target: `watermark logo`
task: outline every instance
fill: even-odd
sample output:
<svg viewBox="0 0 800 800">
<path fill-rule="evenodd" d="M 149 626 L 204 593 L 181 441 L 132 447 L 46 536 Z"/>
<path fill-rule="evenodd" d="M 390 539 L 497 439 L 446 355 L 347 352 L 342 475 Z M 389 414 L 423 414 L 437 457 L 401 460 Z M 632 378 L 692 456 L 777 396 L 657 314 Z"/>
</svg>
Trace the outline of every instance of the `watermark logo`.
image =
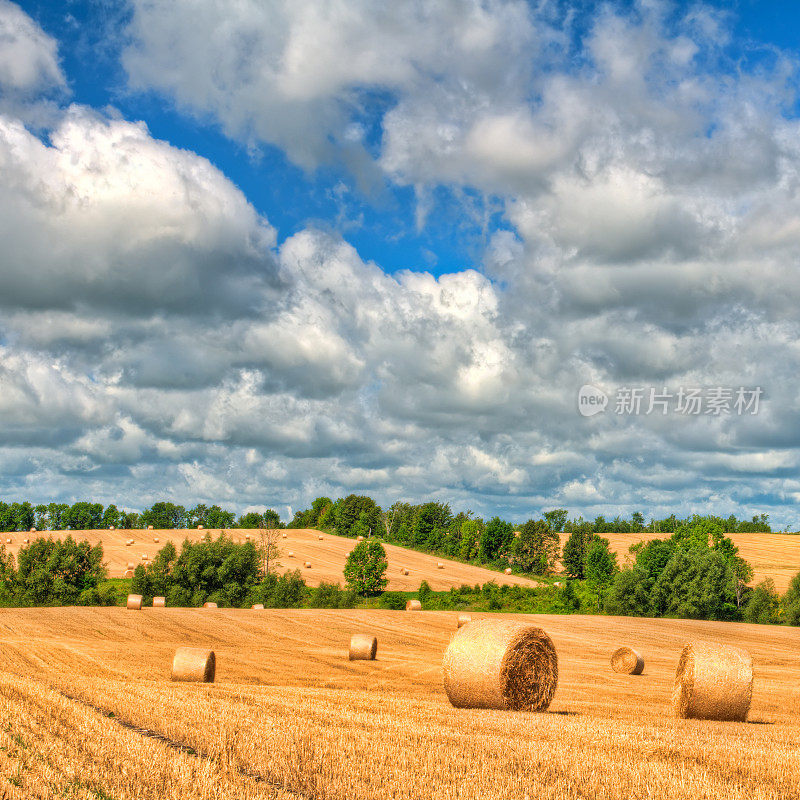
<svg viewBox="0 0 800 800">
<path fill-rule="evenodd" d="M 581 387 L 578 394 L 578 409 L 580 414 L 586 417 L 590 417 L 605 411 L 609 401 L 608 395 L 596 387 L 588 384 Z"/>
<path fill-rule="evenodd" d="M 760 403 L 764 390 L 760 387 L 739 387 L 735 389 L 726 387 L 688 388 L 680 387 L 672 392 L 666 388 L 624 386 L 617 389 L 614 397 L 613 412 L 618 415 L 666 415 L 670 413 L 686 416 L 756 415 L 759 411 Z M 609 397 L 605 392 L 591 385 L 583 385 L 578 392 L 578 409 L 581 416 L 589 417 L 605 411 L 609 403 Z"/>
</svg>

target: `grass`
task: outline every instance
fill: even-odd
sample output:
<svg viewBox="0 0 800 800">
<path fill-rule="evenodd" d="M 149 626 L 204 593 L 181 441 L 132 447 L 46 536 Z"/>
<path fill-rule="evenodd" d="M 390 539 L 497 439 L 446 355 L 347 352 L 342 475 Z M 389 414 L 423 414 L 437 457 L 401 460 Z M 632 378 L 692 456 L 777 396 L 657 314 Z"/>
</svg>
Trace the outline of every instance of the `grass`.
<svg viewBox="0 0 800 800">
<path fill-rule="evenodd" d="M 547 629 L 559 652 L 560 684 L 549 714 L 453 710 L 441 688 L 441 656 L 455 628 L 456 612 L 322 611 L 155 609 L 133 612 L 112 607 L 0 610 L 0 714 L 7 728 L 0 735 L 1 797 L 304 797 L 331 800 L 450 800 L 560 798 L 571 800 L 627 800 L 631 798 L 766 800 L 796 798 L 800 779 L 800 664 L 796 657 L 796 631 L 785 628 L 676 620 L 530 616 L 528 620 Z M 708 638 L 747 647 L 755 658 L 756 682 L 750 725 L 674 719 L 669 702 L 672 679 L 682 645 L 692 638 Z M 176 645 L 213 646 L 218 660 L 217 683 L 208 686 L 169 683 L 169 667 Z M 610 653 L 622 643 L 636 647 L 646 658 L 645 674 L 634 678 L 611 672 Z M 372 632 L 380 640 L 376 662 L 348 662 L 347 648 L 353 632 Z M 119 724 L 146 729 L 194 751 L 195 755 Z"/>
</svg>

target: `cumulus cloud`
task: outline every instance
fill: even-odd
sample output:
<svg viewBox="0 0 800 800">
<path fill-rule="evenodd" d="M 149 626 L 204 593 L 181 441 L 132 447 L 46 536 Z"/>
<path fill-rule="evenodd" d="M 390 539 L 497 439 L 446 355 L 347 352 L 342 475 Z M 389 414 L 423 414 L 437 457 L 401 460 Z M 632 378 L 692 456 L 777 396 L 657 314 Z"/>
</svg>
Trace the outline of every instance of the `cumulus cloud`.
<svg viewBox="0 0 800 800">
<path fill-rule="evenodd" d="M 63 86 L 66 82 L 58 61 L 56 41 L 45 33 L 19 6 L 7 0 L 0 0 L 0 86 L 5 92 L 12 91 L 29 94 L 54 87 Z"/>
</svg>

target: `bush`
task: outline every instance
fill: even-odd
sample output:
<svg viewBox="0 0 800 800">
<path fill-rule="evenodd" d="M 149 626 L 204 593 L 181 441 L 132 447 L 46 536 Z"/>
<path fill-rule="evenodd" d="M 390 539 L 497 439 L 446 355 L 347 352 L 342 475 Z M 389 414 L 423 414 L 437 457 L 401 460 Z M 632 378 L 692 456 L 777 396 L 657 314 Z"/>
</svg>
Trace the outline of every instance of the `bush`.
<svg viewBox="0 0 800 800">
<path fill-rule="evenodd" d="M 778 622 L 780 611 L 780 601 L 772 579 L 766 578 L 755 587 L 744 609 L 744 618 L 746 622 L 761 624 L 773 624 Z"/>
<path fill-rule="evenodd" d="M 430 601 L 431 597 L 433 593 L 430 586 L 427 581 L 423 580 L 420 585 L 418 592 L 418 597 L 424 608 Z"/>
<path fill-rule="evenodd" d="M 322 582 L 319 586 L 312 590 L 308 605 L 313 608 L 327 608 L 331 609 L 344 608 L 354 608 L 358 594 L 352 591 L 342 590 L 338 584 L 328 583 Z"/>
<path fill-rule="evenodd" d="M 116 587 L 113 585 L 108 585 L 104 586 L 101 586 L 98 591 L 98 600 L 100 605 L 105 606 L 113 606 L 117 605 L 118 599 L 118 595 Z"/>
<path fill-rule="evenodd" d="M 358 543 L 351 552 L 346 561 L 344 573 L 348 588 L 359 594 L 366 595 L 375 595 L 381 592 L 389 582 L 385 575 L 388 565 L 385 548 L 378 539 L 369 539 Z"/>
<path fill-rule="evenodd" d="M 787 624 L 795 626 L 800 624 L 800 571 L 791 581 L 786 594 L 783 599 L 783 609 L 784 619 Z"/>
<path fill-rule="evenodd" d="M 379 608 L 394 610 L 401 610 L 405 609 L 406 603 L 406 596 L 400 592 L 390 591 L 388 592 L 383 592 L 380 597 L 378 602 Z"/>
</svg>

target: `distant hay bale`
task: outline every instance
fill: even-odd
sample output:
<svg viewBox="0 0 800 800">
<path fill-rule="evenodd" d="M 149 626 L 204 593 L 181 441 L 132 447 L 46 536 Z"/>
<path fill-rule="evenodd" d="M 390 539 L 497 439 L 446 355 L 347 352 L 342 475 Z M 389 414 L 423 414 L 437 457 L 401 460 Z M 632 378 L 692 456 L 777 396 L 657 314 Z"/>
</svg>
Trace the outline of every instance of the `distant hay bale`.
<svg viewBox="0 0 800 800">
<path fill-rule="evenodd" d="M 287 534 L 285 533 L 283 533 L 282 536 L 283 539 L 286 539 L 287 538 Z"/>
<path fill-rule="evenodd" d="M 115 526 L 111 525 L 108 529 L 112 531 L 115 530 Z"/>
<path fill-rule="evenodd" d="M 440 562 L 437 562 L 437 569 L 444 569 L 444 564 Z"/>
<path fill-rule="evenodd" d="M 173 660 L 171 676 L 171 681 L 202 682 L 208 683 L 214 682 L 215 676 L 216 661 L 214 651 L 201 648 L 189 647 L 181 647 L 176 650 Z"/>
<path fill-rule="evenodd" d="M 409 570 L 404 568 L 404 569 L 401 570 L 401 574 L 405 576 L 408 576 L 409 574 Z"/>
<path fill-rule="evenodd" d="M 150 558 L 149 557 L 147 554 L 141 554 L 141 560 L 146 561 Z"/>
<path fill-rule="evenodd" d="M 31 527 L 30 530 L 30 532 L 37 532 L 37 531 L 36 527 Z"/>
<path fill-rule="evenodd" d="M 471 616 L 466 614 L 461 614 L 463 615 L 459 615 L 457 622 L 457 627 L 460 628 L 467 624 L 467 623 L 471 622 Z"/>
<path fill-rule="evenodd" d="M 611 657 L 611 665 L 614 672 L 625 674 L 636 675 L 640 675 L 644 668 L 644 658 L 635 650 L 627 646 L 623 646 L 614 651 Z"/>
<path fill-rule="evenodd" d="M 317 538 L 321 541 L 325 538 L 321 535 Z"/>
<path fill-rule="evenodd" d="M 421 602 L 418 600 L 407 600 L 405 611 L 421 611 L 422 609 Z"/>
<path fill-rule="evenodd" d="M 253 604 L 251 607 L 252 610 L 264 610 L 264 605 L 261 603 L 256 603 L 258 604 Z"/>
<path fill-rule="evenodd" d="M 311 568 L 311 562 L 305 562 L 304 565 L 305 568 Z"/>
<path fill-rule="evenodd" d="M 377 637 L 365 634 L 353 634 L 350 641 L 349 656 L 349 660 L 375 660 L 377 649 Z"/>
<path fill-rule="evenodd" d="M 154 526 L 152 525 L 148 525 L 148 530 L 153 530 L 154 528 Z"/>
<path fill-rule="evenodd" d="M 26 544 L 27 544 L 31 541 L 27 537 L 23 539 L 23 543 Z"/>
<path fill-rule="evenodd" d="M 542 629 L 529 624 L 512 621 L 497 621 L 479 620 L 459 628 L 453 636 L 444 655 L 443 665 L 445 690 L 452 705 L 456 707 L 543 711 L 548 708 L 555 693 L 558 680 L 558 662 L 555 648 L 550 638 Z"/>
<path fill-rule="evenodd" d="M 127 578 L 132 578 L 134 573 L 133 574 L 133 570 L 128 569 L 124 574 L 124 577 Z"/>
<path fill-rule="evenodd" d="M 127 603 L 126 608 L 130 610 L 141 610 L 142 606 L 142 596 L 137 594 L 129 594 L 127 598 Z"/>
<path fill-rule="evenodd" d="M 215 609 L 219 607 L 218 606 L 216 602 L 206 602 L 203 604 L 203 608 L 211 609 Z"/>
<path fill-rule="evenodd" d="M 9 537 L 7 538 L 6 539 L 6 544 L 12 544 L 13 539 Z"/>
<path fill-rule="evenodd" d="M 245 534 L 245 540 L 248 541 L 251 539 L 249 532 L 248 534 Z"/>
<path fill-rule="evenodd" d="M 360 542 L 364 540 L 364 538 L 362 535 L 358 535 L 360 536 L 357 536 L 357 542 Z"/>
<path fill-rule="evenodd" d="M 153 540 L 154 543 L 159 543 L 159 537 L 154 537 Z"/>
<path fill-rule="evenodd" d="M 197 525 L 197 530 L 203 530 L 203 525 Z"/>
<path fill-rule="evenodd" d="M 153 604 L 152 604 L 154 608 L 161 608 L 166 607 L 165 597 L 161 596 L 155 596 L 153 599 Z"/>
<path fill-rule="evenodd" d="M 126 569 L 130 571 L 132 571 L 136 568 L 135 567 L 134 563 L 128 561 Z"/>
<path fill-rule="evenodd" d="M 509 567 L 504 570 L 504 574 L 507 575 L 511 575 L 512 573 L 512 569 Z"/>
<path fill-rule="evenodd" d="M 294 553 L 291 551 L 286 555 L 290 558 L 294 558 Z"/>
<path fill-rule="evenodd" d="M 126 542 L 126 546 L 131 546 L 134 544 L 134 540 L 132 539 L 128 539 Z"/>
<path fill-rule="evenodd" d="M 741 648 L 705 641 L 695 641 L 687 644 L 682 651 L 676 673 L 672 698 L 674 711 L 677 717 L 729 721 L 745 721 L 750 707 L 753 687 L 752 659 L 749 653 Z"/>
</svg>

